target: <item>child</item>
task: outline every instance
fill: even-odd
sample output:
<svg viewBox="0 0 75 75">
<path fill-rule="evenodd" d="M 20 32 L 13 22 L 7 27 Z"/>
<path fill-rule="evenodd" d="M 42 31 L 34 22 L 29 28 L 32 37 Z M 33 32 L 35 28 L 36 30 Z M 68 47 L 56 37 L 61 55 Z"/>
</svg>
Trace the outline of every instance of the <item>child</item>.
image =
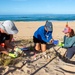
<svg viewBox="0 0 75 75">
<path fill-rule="evenodd" d="M 74 30 L 67 26 L 64 30 L 63 33 L 65 34 L 63 44 L 61 42 L 60 46 L 64 47 L 62 48 L 67 48 L 66 58 L 71 59 L 73 56 L 75 52 L 75 39 Z"/>
<path fill-rule="evenodd" d="M 9 48 L 13 50 L 17 50 L 19 49 L 15 48 L 16 47 L 10 44 L 10 43 L 13 36 L 13 34 L 19 33 L 18 32 L 18 30 L 13 22 L 9 20 L 5 21 L 0 25 L 0 51 L 5 54 L 11 56 L 9 57 L 14 57 L 15 59 L 16 55 L 13 53 L 9 53 L 7 50 L 7 48 Z M 1 46 L 1 44 L 5 45 L 3 46 Z M 3 44 L 3 43 L 4 43 L 5 44 Z"/>
<path fill-rule="evenodd" d="M 33 36 L 33 40 L 35 44 L 35 49 L 36 51 L 40 51 L 41 50 L 43 52 L 47 51 L 46 50 L 46 45 L 49 41 L 51 44 L 53 40 L 52 37 L 53 27 L 51 22 L 46 21 L 46 24 L 45 25 L 38 28 L 35 32 Z"/>
</svg>

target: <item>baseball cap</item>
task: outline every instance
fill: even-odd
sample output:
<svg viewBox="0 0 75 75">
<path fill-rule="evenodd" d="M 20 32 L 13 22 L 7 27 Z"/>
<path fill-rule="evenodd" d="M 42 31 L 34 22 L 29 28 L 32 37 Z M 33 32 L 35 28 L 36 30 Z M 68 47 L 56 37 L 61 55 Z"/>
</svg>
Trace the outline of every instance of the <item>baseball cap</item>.
<svg viewBox="0 0 75 75">
<path fill-rule="evenodd" d="M 63 32 L 66 33 L 70 33 L 71 32 L 71 28 L 69 27 L 65 27 L 67 28 L 64 28 Z"/>
<path fill-rule="evenodd" d="M 53 26 L 51 22 L 46 21 L 45 27 L 46 27 L 48 31 L 53 31 Z"/>
<path fill-rule="evenodd" d="M 2 28 L 5 32 L 6 30 L 6 33 L 10 34 L 14 34 L 18 33 L 18 30 L 13 22 L 9 20 L 7 20 L 3 22 L 0 26 L 0 28 Z"/>
</svg>

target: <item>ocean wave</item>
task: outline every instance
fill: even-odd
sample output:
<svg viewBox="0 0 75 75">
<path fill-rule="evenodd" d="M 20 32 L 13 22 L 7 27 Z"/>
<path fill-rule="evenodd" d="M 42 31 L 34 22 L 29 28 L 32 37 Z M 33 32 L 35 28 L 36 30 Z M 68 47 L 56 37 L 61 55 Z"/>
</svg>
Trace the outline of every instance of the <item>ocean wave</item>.
<svg viewBox="0 0 75 75">
<path fill-rule="evenodd" d="M 0 15 L 0 21 L 8 20 L 17 21 L 44 21 L 48 20 L 59 21 L 71 21 L 75 20 L 75 14 L 30 14 L 28 15 Z"/>
</svg>

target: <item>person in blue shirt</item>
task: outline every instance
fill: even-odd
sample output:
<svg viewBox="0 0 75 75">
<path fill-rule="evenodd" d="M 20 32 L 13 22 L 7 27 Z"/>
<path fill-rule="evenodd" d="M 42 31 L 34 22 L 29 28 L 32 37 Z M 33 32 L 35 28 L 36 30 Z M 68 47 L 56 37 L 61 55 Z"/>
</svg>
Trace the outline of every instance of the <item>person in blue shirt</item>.
<svg viewBox="0 0 75 75">
<path fill-rule="evenodd" d="M 73 29 L 67 26 L 64 30 L 65 31 L 63 31 L 65 35 L 64 34 L 64 39 L 63 43 L 60 44 L 62 47 L 67 49 L 66 56 L 67 59 L 71 59 L 75 53 L 75 34 Z"/>
<path fill-rule="evenodd" d="M 53 30 L 53 26 L 51 22 L 46 21 L 46 24 L 45 25 L 38 28 L 35 32 L 33 36 L 33 40 L 35 44 L 35 49 L 36 51 L 40 51 L 41 50 L 43 52 L 47 51 L 46 50 L 46 45 L 49 41 L 51 44 L 53 40 L 52 35 Z"/>
</svg>

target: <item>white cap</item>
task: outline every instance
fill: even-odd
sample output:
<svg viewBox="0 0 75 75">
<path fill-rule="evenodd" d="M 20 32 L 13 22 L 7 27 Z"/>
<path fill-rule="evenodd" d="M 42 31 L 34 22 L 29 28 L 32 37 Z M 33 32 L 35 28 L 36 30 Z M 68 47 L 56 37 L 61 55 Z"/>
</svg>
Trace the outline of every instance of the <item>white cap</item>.
<svg viewBox="0 0 75 75">
<path fill-rule="evenodd" d="M 0 25 L 0 29 L 1 27 L 5 32 L 6 30 L 6 33 L 10 34 L 14 34 L 18 33 L 18 30 L 13 22 L 9 20 L 5 21 Z"/>
</svg>

